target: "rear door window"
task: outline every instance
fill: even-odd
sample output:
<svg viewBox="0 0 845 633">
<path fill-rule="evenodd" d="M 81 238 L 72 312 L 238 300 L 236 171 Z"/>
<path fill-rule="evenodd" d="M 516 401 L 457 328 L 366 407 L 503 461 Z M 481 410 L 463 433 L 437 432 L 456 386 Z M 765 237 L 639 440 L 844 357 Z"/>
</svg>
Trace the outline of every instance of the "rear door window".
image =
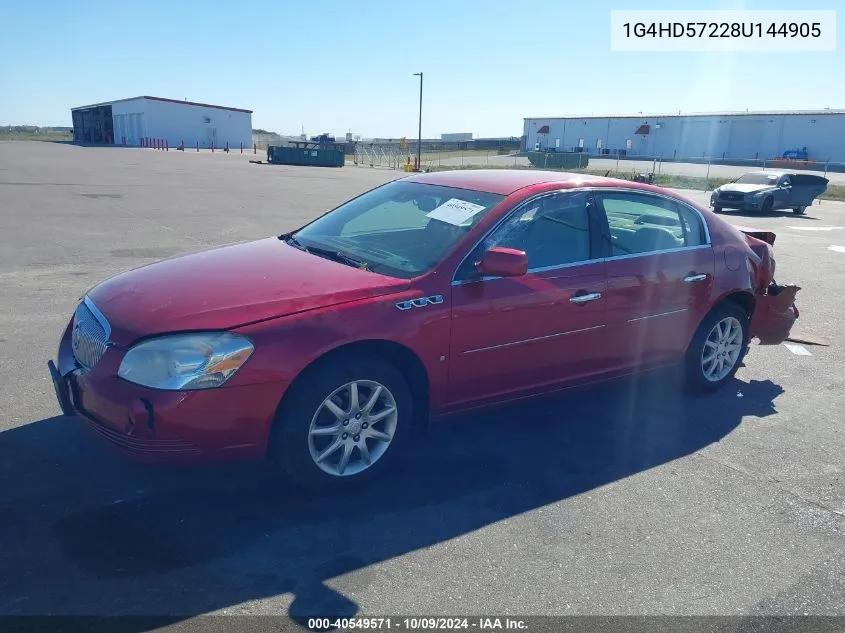
<svg viewBox="0 0 845 633">
<path fill-rule="evenodd" d="M 633 192 L 605 192 L 598 196 L 605 214 L 609 230 L 611 256 L 638 255 L 706 244 L 706 235 L 699 215 L 693 210 L 670 199 L 645 193 Z"/>
</svg>

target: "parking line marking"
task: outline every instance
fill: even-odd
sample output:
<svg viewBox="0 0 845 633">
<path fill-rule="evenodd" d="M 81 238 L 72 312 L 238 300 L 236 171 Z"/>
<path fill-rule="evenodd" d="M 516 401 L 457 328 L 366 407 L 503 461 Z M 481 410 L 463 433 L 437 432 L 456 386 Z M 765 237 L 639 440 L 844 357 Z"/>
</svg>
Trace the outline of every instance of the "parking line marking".
<svg viewBox="0 0 845 633">
<path fill-rule="evenodd" d="M 832 245 L 828 247 L 828 251 L 829 250 L 836 252 L 845 253 L 845 246 L 842 246 Z"/>
<path fill-rule="evenodd" d="M 812 356 L 811 352 L 801 345 L 794 344 L 788 343 L 783 343 L 784 346 L 795 355 L 804 356 Z"/>
<path fill-rule="evenodd" d="M 837 226 L 824 226 L 820 227 L 816 226 L 799 226 L 787 225 L 786 228 L 797 230 L 808 231 L 829 231 L 845 229 L 845 227 Z"/>
</svg>

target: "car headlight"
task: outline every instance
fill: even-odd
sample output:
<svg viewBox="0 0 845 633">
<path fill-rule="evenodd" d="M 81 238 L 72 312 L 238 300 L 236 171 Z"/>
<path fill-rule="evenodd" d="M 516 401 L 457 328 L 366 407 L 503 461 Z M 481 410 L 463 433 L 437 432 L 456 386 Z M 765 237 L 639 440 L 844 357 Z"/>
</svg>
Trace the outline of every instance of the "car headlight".
<svg viewBox="0 0 845 633">
<path fill-rule="evenodd" d="M 123 358 L 117 375 L 130 382 L 147 387 L 164 390 L 195 390 L 219 387 L 232 377 L 251 356 L 254 350 L 253 343 L 243 336 L 228 332 L 196 333 L 167 335 L 144 341 L 132 347 Z"/>
</svg>

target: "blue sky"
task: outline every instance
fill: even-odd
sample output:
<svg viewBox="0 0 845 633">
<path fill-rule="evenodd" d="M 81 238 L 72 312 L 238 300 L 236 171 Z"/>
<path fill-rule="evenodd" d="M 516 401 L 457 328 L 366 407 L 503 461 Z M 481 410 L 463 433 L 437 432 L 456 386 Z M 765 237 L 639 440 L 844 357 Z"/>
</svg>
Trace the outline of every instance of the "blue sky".
<svg viewBox="0 0 845 633">
<path fill-rule="evenodd" d="M 845 107 L 845 53 L 621 53 L 609 51 L 610 9 L 675 9 L 679 2 L 630 2 L 433 0 L 414 2 L 371 0 L 252 0 L 241 2 L 178 0 L 145 0 L 139 3 L 98 0 L 46 1 L 0 0 L 0 124 L 70 125 L 70 107 L 144 94 L 254 109 L 253 126 L 285 133 L 353 132 L 365 136 L 416 136 L 419 79 L 411 74 L 424 70 L 423 136 L 430 137 L 446 132 L 472 132 L 477 136 L 521 135 L 523 117 L 616 113 Z M 794 9 L 802 3 L 769 0 L 765 2 L 696 2 L 699 9 Z M 812 2 L 812 9 L 843 9 L 841 0 Z M 836 17 L 841 31 L 843 10 Z"/>
</svg>

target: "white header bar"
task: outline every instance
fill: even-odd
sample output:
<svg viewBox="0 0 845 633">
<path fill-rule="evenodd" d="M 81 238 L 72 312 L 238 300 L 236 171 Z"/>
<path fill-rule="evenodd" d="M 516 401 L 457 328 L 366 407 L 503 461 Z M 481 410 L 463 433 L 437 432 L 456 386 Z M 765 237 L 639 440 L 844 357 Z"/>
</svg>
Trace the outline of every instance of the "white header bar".
<svg viewBox="0 0 845 633">
<path fill-rule="evenodd" d="M 611 10 L 611 50 L 615 52 L 836 52 L 836 10 Z"/>
</svg>

